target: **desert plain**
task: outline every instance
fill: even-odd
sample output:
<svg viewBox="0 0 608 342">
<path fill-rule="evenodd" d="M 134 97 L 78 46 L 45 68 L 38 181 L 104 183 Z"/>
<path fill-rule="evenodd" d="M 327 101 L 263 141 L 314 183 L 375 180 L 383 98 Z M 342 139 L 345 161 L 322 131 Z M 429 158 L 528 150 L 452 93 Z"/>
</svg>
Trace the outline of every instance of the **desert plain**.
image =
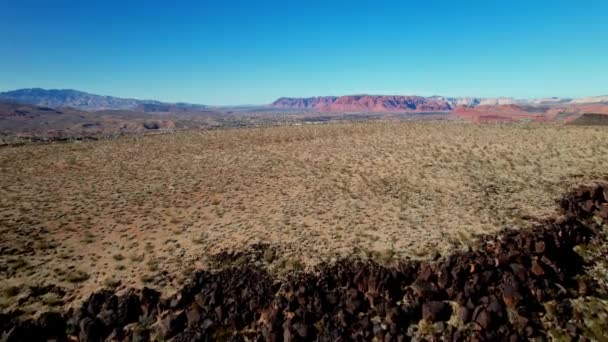
<svg viewBox="0 0 608 342">
<path fill-rule="evenodd" d="M 599 126 L 582 127 L 557 124 L 487 124 L 428 122 L 375 122 L 192 131 L 150 135 L 135 135 L 96 141 L 17 146 L 0 148 L 0 267 L 2 311 L 18 308 L 35 312 L 42 308 L 76 305 L 99 288 L 112 287 L 118 289 L 151 287 L 168 294 L 181 287 L 193 270 L 220 266 L 212 261 L 217 254 L 243 250 L 261 244 L 272 246 L 272 251 L 264 255 L 262 266 L 279 277 L 290 270 L 309 269 L 322 262 L 330 262 L 347 257 L 370 258 L 387 265 L 398 259 L 433 259 L 467 247 L 478 238 L 506 227 L 525 229 L 537 224 L 538 220 L 556 214 L 558 197 L 573 186 L 608 178 L 608 137 L 608 130 Z M 62 288 L 35 302 L 19 301 L 31 287 L 51 285 Z"/>
</svg>

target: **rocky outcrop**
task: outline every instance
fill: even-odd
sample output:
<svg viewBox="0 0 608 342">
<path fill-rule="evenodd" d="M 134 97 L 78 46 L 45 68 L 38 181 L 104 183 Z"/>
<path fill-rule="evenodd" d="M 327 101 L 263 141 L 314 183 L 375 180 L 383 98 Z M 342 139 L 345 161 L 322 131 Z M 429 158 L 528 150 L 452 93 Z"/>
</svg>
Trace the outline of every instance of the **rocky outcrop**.
<svg viewBox="0 0 608 342">
<path fill-rule="evenodd" d="M 440 112 L 450 111 L 452 107 L 451 103 L 445 99 L 438 97 L 433 97 L 429 98 L 418 96 L 381 96 L 355 95 L 353 96 L 343 96 L 339 98 L 329 107 L 321 107 L 321 111 L 352 112 L 366 111 L 373 112 Z"/>
<path fill-rule="evenodd" d="M 605 245 L 608 214 L 608 185 L 597 184 L 580 188 L 564 197 L 561 202 L 563 215 L 529 230 L 506 230 L 497 236 L 486 236 L 469 250 L 456 253 L 436 261 L 403 260 L 393 266 L 383 266 L 371 260 L 346 260 L 319 266 L 315 272 L 291 274 L 284 279 L 275 279 L 259 266 L 255 259 L 262 257 L 260 245 L 250 253 L 239 254 L 246 263 L 216 271 L 198 271 L 183 289 L 173 297 L 162 299 L 160 293 L 150 289 L 132 290 L 120 296 L 107 289 L 94 294 L 78 309 L 63 313 L 47 313 L 34 320 L 20 320 L 18 311 L 0 316 L 0 327 L 7 341 L 66 340 L 96 341 L 107 340 L 152 340 L 195 341 L 218 340 L 292 341 L 379 340 L 388 341 L 419 340 L 490 341 L 500 340 L 519 341 L 537 337 L 598 338 L 594 333 L 605 331 L 607 323 L 602 317 L 606 297 L 606 284 L 586 274 L 585 270 L 608 257 L 606 247 L 592 260 L 585 259 L 576 249 Z M 592 311 L 579 311 L 578 303 L 592 306 Z"/>
</svg>

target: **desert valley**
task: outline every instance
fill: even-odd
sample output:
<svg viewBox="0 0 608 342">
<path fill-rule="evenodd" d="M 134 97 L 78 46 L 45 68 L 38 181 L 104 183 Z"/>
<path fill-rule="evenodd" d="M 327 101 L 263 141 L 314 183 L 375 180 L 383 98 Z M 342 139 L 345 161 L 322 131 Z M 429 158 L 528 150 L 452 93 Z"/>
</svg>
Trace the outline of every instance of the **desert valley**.
<svg viewBox="0 0 608 342">
<path fill-rule="evenodd" d="M 138 100 L 96 95 L 73 90 L 47 90 L 36 88 L 0 93 L 0 143 L 4 144 L 27 140 L 58 140 L 78 138 L 82 139 L 115 136 L 132 133 L 169 132 L 198 128 L 211 129 L 234 127 L 253 127 L 275 125 L 344 122 L 379 120 L 389 121 L 436 120 L 488 123 L 538 122 L 584 124 L 595 114 L 608 114 L 608 96 L 601 96 L 573 99 L 548 98 L 544 99 L 520 100 L 509 98 L 459 98 L 441 97 L 365 95 L 315 97 L 311 98 L 280 98 L 268 105 L 254 106 L 217 107 L 183 103 L 167 103 L 150 100 Z M 599 116 L 599 124 L 605 124 L 604 116 Z"/>
</svg>

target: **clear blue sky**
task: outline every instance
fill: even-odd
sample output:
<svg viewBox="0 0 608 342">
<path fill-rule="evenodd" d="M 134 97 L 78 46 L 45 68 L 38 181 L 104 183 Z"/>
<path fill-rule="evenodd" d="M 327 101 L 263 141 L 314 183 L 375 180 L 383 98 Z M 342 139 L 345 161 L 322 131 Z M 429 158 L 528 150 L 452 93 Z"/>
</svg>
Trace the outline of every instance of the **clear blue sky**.
<svg viewBox="0 0 608 342">
<path fill-rule="evenodd" d="M 262 104 L 281 96 L 338 95 L 360 93 L 407 94 L 460 96 L 569 97 L 608 94 L 608 1 L 518 1 L 380 1 L 256 0 L 186 1 L 0 0 L 0 91 L 27 87 L 70 88 L 107 95 L 212 104 Z"/>
</svg>

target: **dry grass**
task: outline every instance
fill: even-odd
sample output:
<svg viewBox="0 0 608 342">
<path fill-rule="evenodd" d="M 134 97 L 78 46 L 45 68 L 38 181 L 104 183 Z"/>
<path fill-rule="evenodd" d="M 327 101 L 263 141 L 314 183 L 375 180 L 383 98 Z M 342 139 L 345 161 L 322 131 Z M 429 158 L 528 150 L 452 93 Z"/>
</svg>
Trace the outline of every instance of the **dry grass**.
<svg viewBox="0 0 608 342">
<path fill-rule="evenodd" d="M 422 258 L 445 253 L 468 243 L 476 234 L 491 233 L 506 225 L 529 226 L 530 218 L 552 214 L 556 198 L 571 185 L 608 176 L 608 129 L 549 125 L 512 126 L 441 123 L 368 123 L 358 124 L 316 125 L 183 133 L 167 135 L 133 137 L 97 142 L 0 148 L 0 275 L 2 288 L 43 283 L 59 284 L 79 298 L 109 282 L 123 287 L 147 285 L 169 290 L 178 287 L 185 277 L 184 270 L 204 266 L 208 255 L 261 242 L 276 244 L 279 254 L 264 256 L 272 267 L 292 266 L 297 268 L 352 253 L 377 257 L 385 263 L 403 256 Z"/>
</svg>

